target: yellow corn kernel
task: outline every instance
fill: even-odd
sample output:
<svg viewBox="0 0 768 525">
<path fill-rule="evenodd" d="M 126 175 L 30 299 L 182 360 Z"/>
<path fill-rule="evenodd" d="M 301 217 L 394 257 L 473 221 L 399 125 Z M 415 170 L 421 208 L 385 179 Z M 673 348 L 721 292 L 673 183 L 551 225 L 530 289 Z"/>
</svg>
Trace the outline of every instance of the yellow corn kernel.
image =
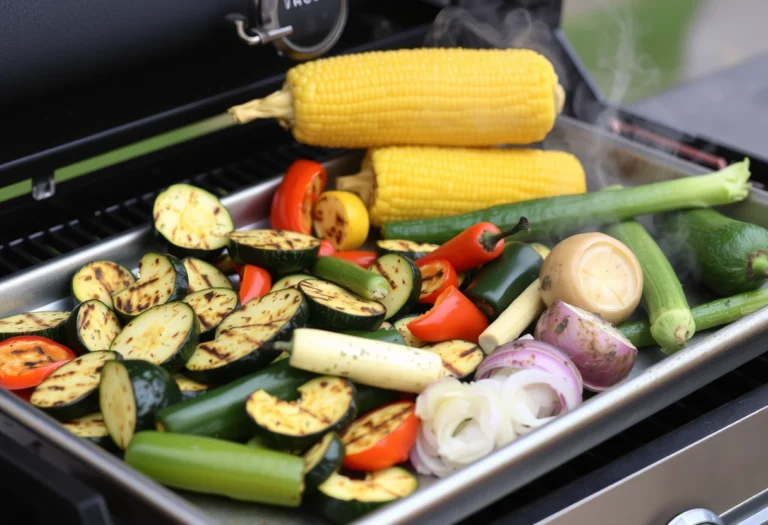
<svg viewBox="0 0 768 525">
<path fill-rule="evenodd" d="M 537 52 L 527 49 L 490 49 L 427 48 L 410 50 L 378 51 L 319 59 L 296 66 L 289 70 L 283 89 L 265 97 L 229 109 L 236 122 L 245 123 L 260 118 L 277 118 L 284 127 L 291 129 L 296 141 L 315 146 L 350 148 L 364 148 L 397 145 L 488 146 L 504 144 L 528 144 L 540 141 L 549 133 L 564 103 L 565 94 L 551 62 Z"/>
<path fill-rule="evenodd" d="M 380 226 L 387 222 L 454 215 L 477 210 L 500 204 L 553 196 L 586 193 L 586 176 L 580 161 L 568 152 L 522 148 L 451 148 L 411 146 L 378 148 L 367 151 L 360 174 L 338 178 L 336 185 L 338 189 L 357 193 L 368 206 L 371 225 Z"/>
</svg>

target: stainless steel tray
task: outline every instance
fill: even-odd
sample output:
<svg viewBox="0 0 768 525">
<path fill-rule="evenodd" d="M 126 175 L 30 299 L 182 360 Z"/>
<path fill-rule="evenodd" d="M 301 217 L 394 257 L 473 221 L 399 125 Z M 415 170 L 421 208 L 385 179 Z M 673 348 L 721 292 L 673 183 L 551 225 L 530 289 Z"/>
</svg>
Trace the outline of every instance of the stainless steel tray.
<svg viewBox="0 0 768 525">
<path fill-rule="evenodd" d="M 443 480 L 423 478 L 419 492 L 358 520 L 359 524 L 454 523 L 641 420 L 768 349 L 768 307 L 718 331 L 698 334 L 686 349 L 669 358 L 654 348 L 643 350 L 628 380 L 489 456 Z M 102 490 L 112 507 L 142 523 L 157 511 L 167 523 L 305 524 L 318 522 L 312 513 L 234 502 L 220 498 L 172 491 L 153 482 L 101 449 L 70 434 L 54 420 L 4 391 L 0 391 L 0 430 Z M 703 169 L 562 116 L 543 147 L 570 151 L 579 157 L 588 173 L 590 190 L 619 183 L 627 186 L 697 174 Z M 81 250 L 0 282 L 0 317 L 24 311 L 70 308 L 69 278 L 81 264 L 99 258 L 107 258 L 134 267 L 144 252 L 157 248 L 147 226 Z M 279 178 L 223 198 L 239 228 L 266 223 L 270 199 Z M 747 201 L 725 208 L 726 213 L 768 227 L 768 194 L 755 189 Z M 329 175 L 354 173 L 359 165 L 359 154 L 328 162 Z M 693 289 L 690 299 L 694 304 L 707 299 L 706 295 Z"/>
</svg>

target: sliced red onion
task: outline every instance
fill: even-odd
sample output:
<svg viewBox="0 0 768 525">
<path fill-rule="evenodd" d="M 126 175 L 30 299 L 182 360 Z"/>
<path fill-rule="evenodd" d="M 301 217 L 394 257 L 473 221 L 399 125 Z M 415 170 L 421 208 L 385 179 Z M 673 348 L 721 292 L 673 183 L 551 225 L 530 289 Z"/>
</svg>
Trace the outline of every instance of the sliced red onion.
<svg viewBox="0 0 768 525">
<path fill-rule="evenodd" d="M 638 352 L 635 346 L 616 328 L 596 315 L 562 301 L 555 301 L 542 315 L 537 323 L 534 334 L 536 339 L 559 348 L 569 356 L 580 372 L 586 389 L 597 392 L 607 389 L 624 380 L 629 374 L 635 363 Z"/>
</svg>

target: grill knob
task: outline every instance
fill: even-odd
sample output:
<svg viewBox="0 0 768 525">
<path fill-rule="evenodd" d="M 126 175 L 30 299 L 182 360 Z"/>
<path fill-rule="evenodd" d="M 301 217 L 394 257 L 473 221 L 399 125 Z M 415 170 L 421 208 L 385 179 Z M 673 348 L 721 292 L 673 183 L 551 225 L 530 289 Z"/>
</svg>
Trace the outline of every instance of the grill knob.
<svg viewBox="0 0 768 525">
<path fill-rule="evenodd" d="M 724 521 L 715 513 L 707 509 L 701 508 L 687 510 L 674 518 L 666 525 L 725 525 Z"/>
</svg>

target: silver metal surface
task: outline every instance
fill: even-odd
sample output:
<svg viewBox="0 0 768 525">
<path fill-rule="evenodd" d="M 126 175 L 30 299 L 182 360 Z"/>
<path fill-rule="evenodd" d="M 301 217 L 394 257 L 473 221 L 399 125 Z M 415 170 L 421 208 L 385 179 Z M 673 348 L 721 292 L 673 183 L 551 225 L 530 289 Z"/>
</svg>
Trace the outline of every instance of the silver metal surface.
<svg viewBox="0 0 768 525">
<path fill-rule="evenodd" d="M 348 17 L 348 0 L 333 0 L 339 2 L 339 15 L 327 36 L 317 43 L 311 46 L 302 46 L 294 42 L 289 38 L 283 38 L 275 41 L 274 44 L 279 53 L 295 60 L 308 60 L 324 54 L 334 46 L 341 36 L 346 25 Z M 281 23 L 278 16 L 278 3 L 284 0 L 260 0 L 261 21 L 265 30 L 269 30 L 280 27 Z M 303 0 L 307 4 L 311 3 L 307 0 Z"/>
<path fill-rule="evenodd" d="M 697 508 L 686 511 L 676 517 L 666 525 L 725 525 L 724 521 L 720 517 L 720 516 L 710 510 L 702 508 Z"/>
<path fill-rule="evenodd" d="M 583 405 L 444 480 L 421 478 L 422 485 L 417 493 L 358 520 L 362 525 L 454 523 L 520 487 L 765 351 L 768 346 L 768 309 L 764 309 L 715 332 L 699 334 L 687 348 L 668 358 L 656 349 L 644 349 L 632 375 L 625 382 L 586 401 Z M 7 393 L 0 391 L 0 414 L 35 433 L 35 439 L 49 442 L 66 453 L 69 469 L 80 475 L 88 472 L 113 497 L 123 497 L 124 503 L 141 501 L 161 510 L 171 523 L 205 523 L 207 519 L 221 523 L 254 524 L 303 524 L 316 522 L 316 517 L 291 510 L 244 504 L 207 496 L 184 494 L 184 498 L 142 476 L 100 449 L 69 434 L 58 423 Z M 700 168 L 562 117 L 543 147 L 570 150 L 581 160 L 588 174 L 590 190 L 617 183 L 631 185 L 686 176 L 701 172 Z M 70 307 L 69 280 L 80 265 L 98 258 L 107 258 L 134 268 L 144 252 L 157 248 L 148 227 L 143 227 L 0 282 L 0 316 L 33 310 Z M 263 220 L 268 214 L 270 200 L 278 179 L 223 198 L 238 228 Z M 768 195 L 755 191 L 746 202 L 727 208 L 733 216 L 748 215 L 751 221 L 768 227 Z M 329 176 L 356 173 L 360 155 L 338 159 L 328 164 Z M 679 511 L 698 506 L 696 501 L 685 501 Z"/>
<path fill-rule="evenodd" d="M 250 28 L 251 35 L 246 29 L 246 19 L 237 17 L 231 19 L 235 25 L 238 36 L 249 45 L 259 45 L 269 43 L 290 35 L 293 31 L 292 26 L 280 27 L 268 30 L 264 30 L 260 28 Z"/>
</svg>

